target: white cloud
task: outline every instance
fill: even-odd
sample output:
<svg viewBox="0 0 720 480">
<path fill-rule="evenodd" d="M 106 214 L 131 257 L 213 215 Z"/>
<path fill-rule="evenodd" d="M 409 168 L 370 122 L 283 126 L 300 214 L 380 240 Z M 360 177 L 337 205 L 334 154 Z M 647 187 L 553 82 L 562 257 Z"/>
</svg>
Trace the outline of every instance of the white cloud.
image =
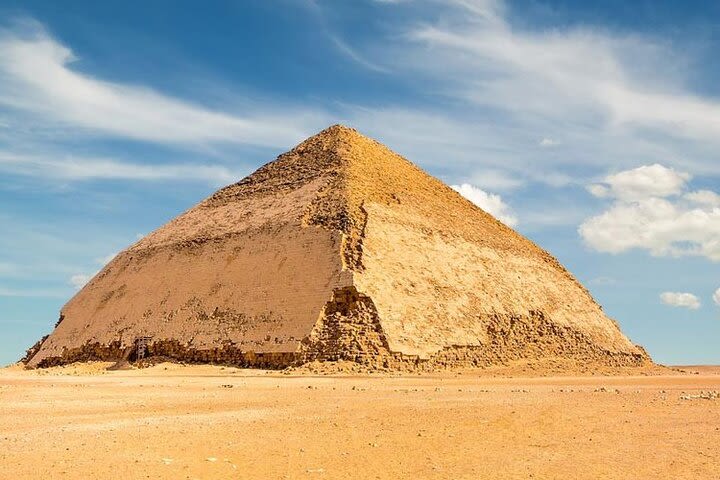
<svg viewBox="0 0 720 480">
<path fill-rule="evenodd" d="M 559 172 L 538 171 L 540 172 L 530 172 L 528 175 L 532 180 L 552 187 L 559 188 L 578 183 L 579 177 Z"/>
<path fill-rule="evenodd" d="M 604 212 L 584 221 L 579 228 L 579 232 L 585 242 L 591 247 L 599 251 L 611 253 L 620 253 L 635 248 L 648 250 L 653 256 L 703 256 L 715 261 L 720 261 L 720 208 L 707 209 L 691 208 L 659 198 L 650 198 L 632 203 L 617 202 Z"/>
<path fill-rule="evenodd" d="M 672 292 L 665 292 L 660 295 L 661 302 L 667 305 L 675 307 L 681 307 L 695 310 L 700 308 L 701 304 L 697 296 L 690 293 Z"/>
<path fill-rule="evenodd" d="M 104 257 L 98 258 L 96 259 L 96 263 L 102 266 L 104 266 L 114 259 L 118 254 L 120 252 L 112 252 Z"/>
<path fill-rule="evenodd" d="M 74 288 L 79 289 L 85 286 L 89 281 L 93 277 L 88 274 L 79 273 L 81 274 L 75 274 L 70 277 L 69 282 Z"/>
<path fill-rule="evenodd" d="M 610 191 L 608 187 L 604 185 L 598 184 L 591 184 L 586 187 L 587 191 L 596 197 L 601 198 L 605 198 L 610 195 Z"/>
<path fill-rule="evenodd" d="M 553 187 L 561 187 L 577 182 L 577 178 L 560 171 L 552 161 L 543 162 L 543 169 L 534 168 L 538 163 L 538 151 L 533 146 L 532 151 L 523 149 L 537 140 L 530 137 L 516 139 L 517 131 L 495 130 L 498 125 L 489 125 L 483 121 L 473 121 L 466 118 L 421 110 L 397 108 L 377 108 L 373 109 L 344 105 L 348 117 L 345 121 L 362 132 L 384 143 L 413 161 L 427 167 L 434 167 L 440 171 L 450 170 L 451 175 L 444 175 L 455 183 L 461 180 L 491 191 L 507 191 L 523 187 L 530 183 L 539 183 Z"/>
<path fill-rule="evenodd" d="M 613 198 L 614 202 L 607 210 L 600 214 L 587 219 L 580 225 L 579 232 L 584 241 L 591 247 L 599 251 L 617 253 L 637 248 L 648 250 L 654 256 L 684 256 L 688 255 L 703 256 L 715 261 L 720 261 L 720 209 L 707 200 L 713 199 L 714 192 L 706 192 L 699 195 L 695 192 L 680 196 L 690 176 L 658 165 L 624 171 L 605 178 L 606 185 L 592 185 L 587 189 L 596 196 Z M 705 201 L 698 203 L 698 198 Z"/>
<path fill-rule="evenodd" d="M 716 304 L 716 305 L 720 306 L 720 288 L 719 288 L 714 292 L 713 296 L 713 300 Z"/>
<path fill-rule="evenodd" d="M 694 53 L 662 38 L 589 25 L 532 27 L 525 22 L 514 24 L 513 4 L 497 1 L 443 1 L 443 8 L 415 8 L 412 2 L 394 7 L 406 14 L 393 30 L 401 33 L 391 39 L 379 36 L 375 44 L 364 43 L 363 56 L 376 64 L 392 66 L 393 74 L 410 80 L 408 85 L 419 85 L 426 101 L 422 106 L 406 107 L 402 116 L 396 107 L 375 108 L 372 115 L 348 115 L 364 130 L 384 137 L 389 144 L 425 164 L 468 163 L 455 171 L 505 170 L 526 180 L 548 169 L 569 171 L 575 176 L 591 176 L 601 169 L 626 169 L 633 165 L 658 163 L 698 175 L 720 175 L 720 164 L 715 159 L 720 140 L 720 102 L 714 97 L 695 94 L 689 76 Z M 561 140 L 562 156 L 556 148 L 546 148 Z"/>
<path fill-rule="evenodd" d="M 456 85 L 447 92 L 482 105 L 508 110 L 525 111 L 552 119 L 582 115 L 585 119 L 602 122 L 613 128 L 649 127 L 670 134 L 717 141 L 720 127 L 716 120 L 720 114 L 720 102 L 690 94 L 684 89 L 682 72 L 683 58 L 668 45 L 647 37 L 605 32 L 587 27 L 532 31 L 519 29 L 510 24 L 504 2 L 458 2 L 454 3 L 464 6 L 464 11 L 454 16 L 449 13 L 439 23 L 414 25 L 407 33 L 408 41 L 426 48 L 426 56 L 420 50 L 408 57 L 415 68 L 439 76 L 455 78 Z M 434 61 L 427 61 L 431 54 Z"/>
<path fill-rule="evenodd" d="M 48 123 L 55 123 L 76 128 L 75 135 L 83 132 L 93 132 L 124 138 L 169 144 L 202 145 L 221 143 L 273 146 L 293 144 L 308 135 L 308 123 L 318 127 L 327 122 L 314 112 L 289 108 L 272 114 L 272 106 L 264 106 L 262 111 L 248 111 L 241 115 L 214 110 L 192 102 L 169 96 L 142 85 L 125 84 L 96 78 L 74 67 L 80 61 L 71 49 L 54 39 L 36 22 L 27 21 L 12 30 L 0 30 L 0 83 L 4 86 L 0 91 L 0 104 Z"/>
<path fill-rule="evenodd" d="M 83 180 L 114 179 L 160 181 L 165 180 L 186 180 L 206 182 L 215 185 L 222 185 L 236 181 L 244 176 L 248 172 L 232 171 L 225 166 L 217 165 L 187 164 L 142 164 L 118 161 L 113 159 L 101 158 L 88 158 L 68 156 L 58 158 L 48 154 L 44 156 L 34 155 L 20 155 L 0 152 L 0 171 L 10 174 L 44 178 L 71 180 Z"/>
<path fill-rule="evenodd" d="M 336 49 L 358 64 L 372 71 L 383 73 L 388 73 L 389 69 L 374 63 L 365 58 L 340 38 L 334 34 L 328 33 L 328 37 L 334 45 Z"/>
<path fill-rule="evenodd" d="M 687 193 L 684 196 L 684 198 L 692 202 L 702 205 L 713 207 L 720 207 L 720 195 L 714 192 L 707 190 L 700 190 Z"/>
<path fill-rule="evenodd" d="M 605 178 L 603 187 L 607 190 L 606 195 L 610 195 L 622 200 L 637 200 L 652 197 L 665 197 L 678 194 L 683 190 L 687 182 L 692 177 L 688 174 L 676 171 L 658 164 L 648 165 L 610 175 Z M 596 196 L 603 196 L 597 194 L 597 186 L 591 186 L 591 192 Z"/>
<path fill-rule="evenodd" d="M 551 147 L 559 145 L 559 142 L 555 140 L 548 138 L 544 138 L 539 142 L 539 146 L 544 147 Z"/>
<path fill-rule="evenodd" d="M 476 172 L 470 177 L 473 185 L 486 189 L 501 191 L 513 190 L 526 184 L 526 179 L 518 175 L 514 175 L 500 170 L 488 169 L 484 169 Z"/>
<path fill-rule="evenodd" d="M 452 185 L 451 187 L 467 199 L 482 209 L 507 225 L 512 227 L 517 225 L 518 220 L 511 208 L 505 203 L 499 195 L 488 193 L 481 189 L 466 183 L 461 185 Z"/>
<path fill-rule="evenodd" d="M 76 289 L 80 289 L 86 285 L 98 272 L 97 270 L 91 274 L 81 273 L 72 275 L 69 280 L 69 282 Z M 95 259 L 95 262 L 103 267 L 115 258 L 119 252 L 113 252 L 104 257 L 98 258 Z"/>
<path fill-rule="evenodd" d="M 19 289 L 17 288 L 8 288 L 0 286 L 0 297 L 27 297 L 50 298 L 66 298 L 67 293 L 61 290 L 46 289 L 38 288 Z"/>
</svg>

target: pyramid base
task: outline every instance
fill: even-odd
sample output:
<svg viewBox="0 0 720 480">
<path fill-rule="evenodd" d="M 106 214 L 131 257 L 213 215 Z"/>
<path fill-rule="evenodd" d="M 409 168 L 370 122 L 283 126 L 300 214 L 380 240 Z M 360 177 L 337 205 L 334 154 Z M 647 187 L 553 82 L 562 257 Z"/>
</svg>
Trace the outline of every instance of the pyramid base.
<svg viewBox="0 0 720 480">
<path fill-rule="evenodd" d="M 540 364 L 547 360 L 556 360 L 570 364 L 619 368 L 653 365 L 649 357 L 639 346 L 638 353 L 614 352 L 598 347 L 581 333 L 550 321 L 540 312 L 532 312 L 528 315 L 490 315 L 482 319 L 486 326 L 486 339 L 482 344 L 446 346 L 426 358 L 394 351 L 390 347 L 372 300 L 352 287 L 346 287 L 335 291 L 332 299 L 326 305 L 318 323 L 296 352 L 262 352 L 244 351 L 230 343 L 212 349 L 198 349 L 182 344 L 176 340 L 157 340 L 144 345 L 142 358 L 158 358 L 185 363 L 226 365 L 244 368 L 279 369 L 319 363 L 344 362 L 353 363 L 366 370 L 421 371 L 507 366 L 519 362 Z M 77 348 L 64 350 L 62 355 L 45 358 L 36 365 L 43 368 L 79 362 L 96 361 L 139 361 L 137 346 L 124 346 L 119 340 L 109 344 L 89 343 Z"/>
</svg>

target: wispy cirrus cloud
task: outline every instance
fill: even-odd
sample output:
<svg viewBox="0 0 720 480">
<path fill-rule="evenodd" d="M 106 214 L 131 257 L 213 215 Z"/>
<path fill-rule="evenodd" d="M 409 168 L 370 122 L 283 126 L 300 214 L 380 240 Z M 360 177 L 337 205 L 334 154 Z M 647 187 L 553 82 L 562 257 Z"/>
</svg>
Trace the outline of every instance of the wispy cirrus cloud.
<svg viewBox="0 0 720 480">
<path fill-rule="evenodd" d="M 182 146 L 201 146 L 217 144 L 272 146 L 291 144 L 302 139 L 325 122 L 323 115 L 311 109 L 304 109 L 285 105 L 282 109 L 267 105 L 243 112 L 226 112 L 209 108 L 195 102 L 170 96 L 147 86 L 117 82 L 98 78 L 77 68 L 80 60 L 71 48 L 51 36 L 40 23 L 27 19 L 0 30 L 0 82 L 4 86 L 0 91 L 0 105 L 16 114 L 22 114 L 44 123 L 69 126 L 76 129 L 75 134 L 97 134 L 135 140 Z"/>
<path fill-rule="evenodd" d="M 381 65 L 393 65 L 393 70 L 412 80 L 408 83 L 421 89 L 424 97 L 435 100 L 434 105 L 408 108 L 407 122 L 396 124 L 394 135 L 408 134 L 428 117 L 454 116 L 458 127 L 451 135 L 472 138 L 475 170 L 493 167 L 534 181 L 532 174 L 552 170 L 590 177 L 610 168 L 623 169 L 639 164 L 660 163 L 699 174 L 720 176 L 720 164 L 713 160 L 720 141 L 720 99 L 693 91 L 689 65 L 694 53 L 657 37 L 587 25 L 540 27 L 515 24 L 513 7 L 500 0 L 456 0 L 444 3 L 442 8 L 433 0 L 388 5 L 384 8 L 404 9 L 408 19 L 404 25 L 395 25 L 396 42 L 381 43 L 371 60 Z M 445 102 L 444 111 L 436 103 Z"/>
<path fill-rule="evenodd" d="M 109 247 L 118 250 L 134 240 L 133 236 L 126 233 L 127 229 L 106 224 L 101 228 L 93 228 L 90 221 L 84 216 L 81 220 L 70 222 L 65 218 L 58 219 L 54 216 L 26 215 L 19 213 L 9 214 L 0 209 L 0 223 L 7 234 L 0 237 L 0 296 L 13 297 L 69 297 L 73 283 L 69 281 L 74 275 L 97 271 L 99 266 L 110 260 Z"/>
<path fill-rule="evenodd" d="M 327 32 L 328 37 L 339 52 L 340 52 L 349 58 L 353 61 L 367 69 L 381 73 L 390 73 L 390 68 L 374 63 L 366 58 L 338 36 L 335 34 Z"/>
<path fill-rule="evenodd" d="M 556 140 L 548 138 L 543 138 L 539 143 L 540 148 L 541 147 L 548 148 L 554 147 L 560 144 L 561 143 Z"/>
<path fill-rule="evenodd" d="M 16 19 L 12 25 L 0 26 L 0 168 L 2 174 L 42 180 L 79 181 L 115 180 L 140 181 L 190 181 L 219 186 L 236 181 L 249 172 L 236 164 L 237 153 L 254 147 L 278 149 L 292 145 L 326 124 L 328 115 L 319 109 L 249 101 L 244 112 L 214 110 L 197 102 L 172 96 L 147 86 L 102 79 L 81 69 L 82 62 L 70 47 L 52 36 L 43 25 L 31 19 Z M 82 142 L 89 139 L 152 143 L 161 148 L 200 153 L 216 159 L 213 163 L 186 153 L 183 161 L 161 161 L 153 155 L 144 155 L 141 159 L 129 160 L 117 149 L 107 154 L 91 154 Z M 219 155 L 219 149 L 233 153 L 229 162 L 227 154 Z"/>
<path fill-rule="evenodd" d="M 31 288 L 26 289 L 12 288 L 0 286 L 0 297 L 13 297 L 36 298 L 63 298 L 67 297 L 67 292 L 60 289 L 53 289 Z"/>
<path fill-rule="evenodd" d="M 451 83 L 455 88 L 445 90 L 446 94 L 505 111 L 525 112 L 547 119 L 575 121 L 579 118 L 611 128 L 652 127 L 671 135 L 687 136 L 717 142 L 720 126 L 715 120 L 720 113 L 720 102 L 693 94 L 686 88 L 681 70 L 684 60 L 671 46 L 653 38 L 584 27 L 544 30 L 523 30 L 512 25 L 504 1 L 457 1 L 452 3 L 464 9 L 464 14 L 449 15 L 440 22 L 411 27 L 405 34 L 409 42 L 427 48 L 425 56 L 417 49 L 409 58 L 412 66 Z M 426 55 L 434 55 L 435 62 L 422 62 Z"/>
<path fill-rule="evenodd" d="M 106 158 L 81 157 L 53 152 L 31 155 L 4 153 L 0 151 L 0 173 L 39 178 L 71 181 L 110 180 L 165 181 L 169 180 L 203 182 L 216 186 L 220 186 L 236 181 L 246 175 L 246 171 L 233 170 L 223 165 L 204 165 L 199 163 L 175 164 L 146 164 L 127 162 Z"/>
</svg>

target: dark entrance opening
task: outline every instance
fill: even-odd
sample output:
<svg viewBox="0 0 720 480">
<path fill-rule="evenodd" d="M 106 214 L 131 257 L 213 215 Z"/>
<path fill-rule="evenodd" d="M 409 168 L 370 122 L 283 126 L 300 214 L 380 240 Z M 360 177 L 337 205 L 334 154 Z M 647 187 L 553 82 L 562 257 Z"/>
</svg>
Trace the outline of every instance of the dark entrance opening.
<svg viewBox="0 0 720 480">
<path fill-rule="evenodd" d="M 142 336 L 136 338 L 135 341 L 133 352 L 130 357 L 130 361 L 136 361 L 144 359 L 148 354 L 148 347 L 152 338 L 151 336 Z"/>
</svg>

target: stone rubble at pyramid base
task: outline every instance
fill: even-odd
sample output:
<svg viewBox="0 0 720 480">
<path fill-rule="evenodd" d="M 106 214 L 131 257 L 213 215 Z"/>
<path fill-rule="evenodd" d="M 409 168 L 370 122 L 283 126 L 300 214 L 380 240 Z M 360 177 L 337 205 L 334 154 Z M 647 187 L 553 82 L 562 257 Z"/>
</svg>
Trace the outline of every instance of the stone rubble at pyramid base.
<svg viewBox="0 0 720 480">
<path fill-rule="evenodd" d="M 518 355 L 498 361 L 483 347 L 471 346 L 467 347 L 447 347 L 437 354 L 427 359 L 392 352 L 378 356 L 351 356 L 346 354 L 323 357 L 312 360 L 305 360 L 303 355 L 292 352 L 278 352 L 264 353 L 246 352 L 233 347 L 227 347 L 200 350 L 181 345 L 172 339 L 149 344 L 145 362 L 134 362 L 139 365 L 168 361 L 190 364 L 205 364 L 274 370 L 298 367 L 319 362 L 348 362 L 354 364 L 363 371 L 429 371 L 451 369 L 478 368 L 486 368 L 498 366 L 507 366 L 519 361 L 525 361 L 529 364 L 534 364 L 534 359 Z M 104 361 L 109 362 L 121 362 L 126 355 L 127 348 L 122 348 L 118 341 L 109 345 L 87 344 L 82 347 L 64 352 L 63 356 L 50 357 L 43 360 L 36 368 L 46 368 L 82 362 Z M 588 366 L 592 365 L 610 367 L 639 367 L 653 364 L 643 357 L 621 353 L 615 354 L 608 352 L 590 360 L 586 355 L 578 353 L 556 357 L 550 356 L 544 357 L 581 363 Z M 540 365 L 543 359 L 537 359 Z"/>
<path fill-rule="evenodd" d="M 531 316 L 504 315 L 498 314 L 486 317 L 488 344 L 446 347 L 427 358 L 391 351 L 381 327 L 372 301 L 351 287 L 337 290 L 325 309 L 323 317 L 309 337 L 303 341 L 298 352 L 261 352 L 245 351 L 229 342 L 220 347 L 209 349 L 197 349 L 172 339 L 151 341 L 146 347 L 145 357 L 189 363 L 205 363 L 250 368 L 281 369 L 319 362 L 350 362 L 366 370 L 423 371 L 504 366 L 520 361 L 541 363 L 543 359 L 551 358 L 589 365 L 612 367 L 636 367 L 652 364 L 647 355 L 608 351 L 599 347 L 579 333 L 546 320 L 542 312 L 531 312 Z M 63 355 L 45 358 L 37 367 L 43 368 L 79 362 L 135 360 L 136 347 L 124 345 L 118 340 L 107 345 L 88 343 L 79 348 L 63 350 Z"/>
</svg>

